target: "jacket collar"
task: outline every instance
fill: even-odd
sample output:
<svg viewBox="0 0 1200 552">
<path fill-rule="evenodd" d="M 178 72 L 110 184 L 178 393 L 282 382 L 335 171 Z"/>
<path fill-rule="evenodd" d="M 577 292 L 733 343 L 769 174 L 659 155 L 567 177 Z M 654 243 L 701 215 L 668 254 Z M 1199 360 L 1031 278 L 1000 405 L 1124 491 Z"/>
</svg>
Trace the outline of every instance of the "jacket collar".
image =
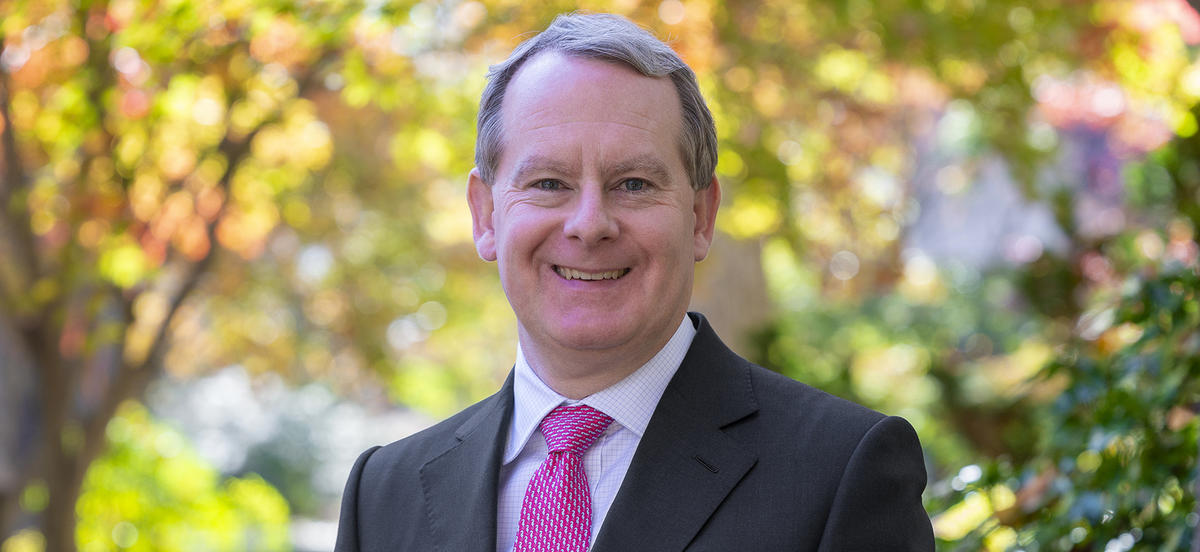
<svg viewBox="0 0 1200 552">
<path fill-rule="evenodd" d="M 679 369 L 664 393 L 639 445 L 629 469 L 592 550 L 598 552 L 640 549 L 670 551 L 684 549 L 723 500 L 757 461 L 757 455 L 725 434 L 721 429 L 758 411 L 750 375 L 750 364 L 725 347 L 702 315 L 689 313 L 697 326 L 697 334 Z"/>
<path fill-rule="evenodd" d="M 725 347 L 702 314 L 688 313 L 698 328 L 691 346 L 656 408 L 592 550 L 598 552 L 642 549 L 667 551 L 684 549 L 723 500 L 756 462 L 758 457 L 721 430 L 759 410 L 750 379 L 750 364 Z M 513 377 L 511 373 L 499 392 L 484 400 L 476 412 L 457 428 L 449 448 L 433 452 L 420 471 L 430 528 L 441 551 L 495 551 L 498 478 L 503 449 L 513 409 Z"/>
<path fill-rule="evenodd" d="M 433 451 L 432 457 L 419 470 L 430 529 L 440 550 L 493 552 L 496 548 L 497 491 L 502 451 L 513 409 L 512 376 L 511 372 L 500 391 L 484 400 L 476 412 L 457 428 L 448 450 Z"/>
</svg>

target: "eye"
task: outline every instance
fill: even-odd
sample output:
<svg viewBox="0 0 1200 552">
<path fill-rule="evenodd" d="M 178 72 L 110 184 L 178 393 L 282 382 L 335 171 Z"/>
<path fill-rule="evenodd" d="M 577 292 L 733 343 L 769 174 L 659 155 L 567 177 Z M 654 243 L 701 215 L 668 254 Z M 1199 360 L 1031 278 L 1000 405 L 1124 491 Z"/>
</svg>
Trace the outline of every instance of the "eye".
<svg viewBox="0 0 1200 552">
<path fill-rule="evenodd" d="M 562 183 L 559 181 L 551 179 L 544 179 L 534 182 L 533 187 L 536 189 L 546 191 L 554 191 L 562 188 Z"/>
<path fill-rule="evenodd" d="M 644 180 L 639 178 L 630 178 L 622 181 L 620 185 L 624 191 L 635 192 L 642 192 L 649 184 Z"/>
</svg>

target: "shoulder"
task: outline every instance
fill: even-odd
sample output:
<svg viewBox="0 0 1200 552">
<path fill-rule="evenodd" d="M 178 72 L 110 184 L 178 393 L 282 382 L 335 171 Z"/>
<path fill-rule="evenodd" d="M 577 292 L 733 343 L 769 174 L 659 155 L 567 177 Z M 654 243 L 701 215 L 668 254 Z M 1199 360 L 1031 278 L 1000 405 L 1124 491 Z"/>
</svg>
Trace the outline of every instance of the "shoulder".
<svg viewBox="0 0 1200 552">
<path fill-rule="evenodd" d="M 697 324 L 697 333 L 677 377 L 677 387 L 695 403 L 717 411 L 728 411 L 733 414 L 754 413 L 746 422 L 804 434 L 829 432 L 841 435 L 861 437 L 875 424 L 886 418 L 883 414 L 845 399 L 833 395 L 751 362 L 726 347 L 703 316 L 691 313 Z M 725 415 L 721 425 L 734 421 L 731 416 Z"/>
<path fill-rule="evenodd" d="M 480 419 L 492 415 L 491 410 L 502 408 L 502 391 L 470 406 L 450 417 L 430 427 L 386 445 L 374 448 L 365 452 L 364 477 L 370 480 L 373 476 L 386 474 L 392 476 L 403 473 L 415 473 L 425 463 L 452 448 L 464 437 L 476 428 Z"/>
<path fill-rule="evenodd" d="M 926 480 L 922 451 L 915 430 L 902 418 L 888 416 L 752 363 L 725 347 L 702 316 L 697 318 L 697 335 L 674 384 L 679 408 L 694 418 L 714 423 L 722 436 L 756 459 L 753 467 L 732 491 L 712 524 L 709 534 L 724 546 L 733 540 L 720 540 L 727 533 L 743 540 L 763 539 L 754 549 L 805 548 L 827 550 L 932 550 L 932 534 L 920 499 Z M 793 539 L 756 528 L 786 525 L 793 526 Z M 749 520 L 763 520 L 763 525 L 751 524 L 755 531 L 743 531 Z M 771 504 L 768 512 L 761 505 Z"/>
<path fill-rule="evenodd" d="M 907 422 L 833 395 L 751 362 L 730 350 L 723 344 L 704 317 L 693 313 L 697 326 L 697 333 L 684 365 L 678 386 L 694 404 L 718 413 L 718 421 L 728 433 L 753 448 L 785 454 L 813 454 L 835 463 L 846 463 L 863 441 L 900 432 L 899 438 L 919 450 L 915 433 Z"/>
<path fill-rule="evenodd" d="M 887 417 L 881 413 L 861 405 L 834 395 L 747 361 L 749 375 L 760 410 L 764 415 L 797 424 L 834 428 L 841 432 L 848 432 L 861 435 Z"/>
<path fill-rule="evenodd" d="M 923 456 L 916 431 L 908 421 L 898 416 L 890 416 L 828 393 L 756 365 L 752 365 L 750 372 L 759 406 L 760 424 L 768 428 L 766 432 L 791 437 L 789 441 L 795 445 L 819 450 L 841 462 L 849 462 L 852 457 L 865 455 L 876 458 L 893 454 L 902 454 L 918 458 Z M 889 454 L 877 455 L 871 453 L 879 447 Z"/>
<path fill-rule="evenodd" d="M 886 415 L 848 400 L 836 396 L 762 367 L 746 362 L 746 370 L 758 407 L 754 415 L 728 428 L 729 433 L 744 439 L 745 444 L 766 454 L 776 454 L 794 458 L 809 458 L 813 466 L 820 465 L 832 476 L 866 448 L 872 448 L 871 443 L 882 439 L 911 453 L 921 454 L 915 432 L 903 418 Z"/>
<path fill-rule="evenodd" d="M 737 357 L 741 365 L 733 370 L 744 370 L 751 385 L 758 409 L 753 415 L 727 428 L 727 433 L 759 453 L 760 463 L 768 463 L 767 458 L 786 459 L 778 465 L 789 474 L 795 471 L 812 476 L 825 486 L 812 492 L 830 499 L 831 509 L 837 504 L 854 504 L 849 512 L 861 512 L 866 505 L 856 503 L 860 497 L 882 492 L 893 494 L 893 499 L 905 503 L 896 510 L 920 524 L 913 527 L 927 527 L 928 521 L 921 506 L 920 496 L 927 479 L 922 451 L 916 431 L 904 418 L 887 415 L 807 385 Z M 792 475 L 779 475 L 779 480 L 786 480 Z"/>
</svg>

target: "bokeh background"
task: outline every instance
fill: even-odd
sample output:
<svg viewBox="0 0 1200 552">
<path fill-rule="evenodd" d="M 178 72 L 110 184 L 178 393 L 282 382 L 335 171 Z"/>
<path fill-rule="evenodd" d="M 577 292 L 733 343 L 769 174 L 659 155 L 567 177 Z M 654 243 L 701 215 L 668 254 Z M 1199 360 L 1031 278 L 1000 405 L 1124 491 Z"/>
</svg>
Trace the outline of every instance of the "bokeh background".
<svg viewBox="0 0 1200 552">
<path fill-rule="evenodd" d="M 474 253 L 464 195 L 472 155 L 476 106 L 487 66 L 561 12 L 582 8 L 625 14 L 671 43 L 697 72 L 717 120 L 724 199 L 713 253 L 699 267 L 695 304 L 741 354 L 800 380 L 911 421 L 920 433 L 931 479 L 925 497 L 941 550 L 1200 550 L 1196 493 L 1200 360 L 1197 227 L 1200 222 L 1200 15 L 1185 0 L 928 0 L 562 1 L 0 0 L 0 551 L 330 550 L 343 480 L 358 451 L 409 434 L 494 391 L 514 360 L 515 325 L 494 271 Z"/>
</svg>

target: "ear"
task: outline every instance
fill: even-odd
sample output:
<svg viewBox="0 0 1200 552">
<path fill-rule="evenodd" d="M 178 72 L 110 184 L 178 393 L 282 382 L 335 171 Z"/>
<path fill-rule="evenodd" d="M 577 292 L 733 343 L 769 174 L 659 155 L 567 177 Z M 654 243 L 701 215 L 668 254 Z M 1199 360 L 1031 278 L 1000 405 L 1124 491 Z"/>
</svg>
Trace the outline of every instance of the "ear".
<svg viewBox="0 0 1200 552">
<path fill-rule="evenodd" d="M 706 257 L 714 236 L 716 214 L 721 200 L 721 193 L 719 183 L 715 175 L 707 188 L 694 191 L 694 210 L 695 220 L 694 237 L 695 261 L 701 261 Z"/>
<path fill-rule="evenodd" d="M 491 186 L 481 179 L 478 168 L 473 168 L 468 176 L 467 198 L 472 217 L 473 235 L 478 254 L 485 261 L 496 261 L 497 257 L 496 252 L 495 229 L 493 218 L 494 208 L 494 203 Z"/>
</svg>

